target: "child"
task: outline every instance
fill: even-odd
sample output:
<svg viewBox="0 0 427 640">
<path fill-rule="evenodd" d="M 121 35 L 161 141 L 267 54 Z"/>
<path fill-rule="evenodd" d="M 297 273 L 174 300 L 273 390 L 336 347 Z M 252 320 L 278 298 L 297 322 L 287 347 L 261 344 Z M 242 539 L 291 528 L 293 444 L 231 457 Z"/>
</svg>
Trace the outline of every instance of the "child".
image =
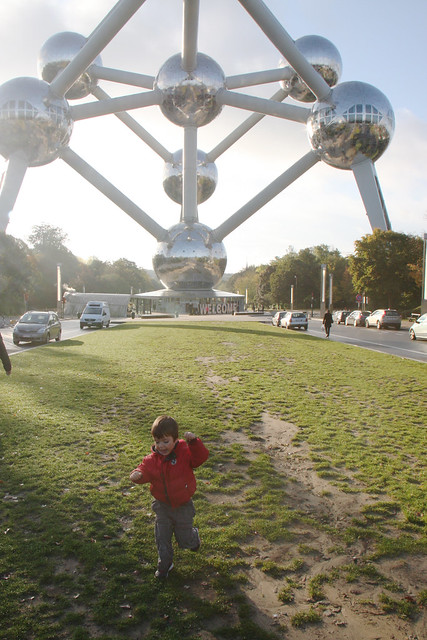
<svg viewBox="0 0 427 640">
<path fill-rule="evenodd" d="M 167 578 L 169 572 L 173 567 L 173 558 L 172 535 L 174 534 L 180 548 L 198 551 L 200 544 L 198 529 L 192 525 L 195 512 L 192 497 L 196 488 L 196 480 L 192 470 L 207 461 L 209 453 L 199 438 L 190 432 L 183 433 L 185 440 L 178 439 L 178 424 L 174 419 L 166 415 L 160 415 L 153 423 L 151 431 L 154 441 L 151 453 L 143 458 L 142 462 L 130 475 L 131 481 L 137 484 L 150 483 L 150 491 L 154 498 L 152 508 L 156 515 L 155 528 L 155 538 L 158 551 L 158 566 L 155 576 L 159 578 Z"/>
</svg>

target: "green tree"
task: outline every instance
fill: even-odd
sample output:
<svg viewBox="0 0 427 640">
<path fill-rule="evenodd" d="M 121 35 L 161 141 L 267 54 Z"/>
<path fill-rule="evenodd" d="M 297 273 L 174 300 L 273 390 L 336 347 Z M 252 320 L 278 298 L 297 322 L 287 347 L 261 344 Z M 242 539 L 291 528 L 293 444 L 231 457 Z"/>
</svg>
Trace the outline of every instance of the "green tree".
<svg viewBox="0 0 427 640">
<path fill-rule="evenodd" d="M 274 270 L 274 266 L 271 264 L 269 265 L 262 265 L 256 268 L 256 276 L 257 280 L 256 283 L 255 304 L 260 308 L 267 308 L 272 307 L 273 303 L 271 292 L 270 277 Z"/>
<path fill-rule="evenodd" d="M 73 285 L 76 290 L 96 293 L 130 293 L 131 289 L 135 293 L 148 291 L 159 288 L 159 283 L 151 277 L 144 269 L 137 267 L 136 263 L 123 258 L 112 263 L 103 261 L 93 256 L 89 261 L 80 263 L 79 271 Z"/>
<path fill-rule="evenodd" d="M 371 308 L 383 307 L 396 308 L 404 311 L 409 310 L 419 304 L 421 295 L 420 287 L 417 283 L 417 270 L 414 265 L 420 264 L 422 260 L 423 242 L 421 237 L 390 231 L 383 231 L 376 229 L 372 234 L 366 235 L 359 240 L 355 242 L 355 254 L 349 258 L 349 267 L 356 292 L 368 294 Z"/>
<path fill-rule="evenodd" d="M 296 253 L 291 247 L 286 255 L 271 262 L 268 268 L 264 267 L 260 275 L 264 284 L 264 288 L 268 290 L 271 301 L 275 307 L 290 308 L 291 298 L 291 290 L 293 286 L 293 294 L 294 308 L 298 308 L 308 310 L 314 302 L 317 306 L 319 299 L 321 265 L 326 263 L 328 272 L 333 274 L 333 294 L 334 306 L 348 306 L 354 298 L 353 289 L 350 276 L 348 272 L 348 259 L 341 255 L 338 250 L 331 249 L 325 245 L 319 245 L 314 247 L 304 249 Z M 269 280 L 269 287 L 265 284 Z"/>
<path fill-rule="evenodd" d="M 33 245 L 33 257 L 36 268 L 29 305 L 35 308 L 56 308 L 57 296 L 57 265 L 61 264 L 61 276 L 62 282 L 71 284 L 75 279 L 79 268 L 79 261 L 64 244 L 68 236 L 59 228 L 44 224 L 34 227 L 28 241 Z"/>
<path fill-rule="evenodd" d="M 6 234 L 0 232 L 0 313 L 4 315 L 17 315 L 22 313 L 25 309 L 25 299 L 32 288 L 32 278 L 34 273 L 34 269 L 31 260 L 29 248 L 24 242 Z"/>
<path fill-rule="evenodd" d="M 248 306 L 253 307 L 258 305 L 256 298 L 258 276 L 257 275 L 257 268 L 254 266 L 249 266 L 237 273 L 232 275 L 228 280 L 226 284 L 227 289 L 245 296 L 247 291 Z"/>
</svg>

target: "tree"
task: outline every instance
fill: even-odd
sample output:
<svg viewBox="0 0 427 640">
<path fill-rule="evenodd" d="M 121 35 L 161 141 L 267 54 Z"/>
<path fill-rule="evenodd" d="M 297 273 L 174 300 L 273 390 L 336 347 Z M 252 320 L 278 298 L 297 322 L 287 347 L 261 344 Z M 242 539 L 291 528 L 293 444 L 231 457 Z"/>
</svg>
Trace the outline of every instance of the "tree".
<svg viewBox="0 0 427 640">
<path fill-rule="evenodd" d="M 68 236 L 59 228 L 44 224 L 34 227 L 29 239 L 33 246 L 33 252 L 34 262 L 36 266 L 33 290 L 30 296 L 30 306 L 37 308 L 56 308 L 57 296 L 57 265 L 61 264 L 61 277 L 63 282 L 72 283 L 76 276 L 79 266 L 79 259 L 63 244 Z"/>
<path fill-rule="evenodd" d="M 41 225 L 37 225 L 32 228 L 32 232 L 28 238 L 29 242 L 33 245 L 35 251 L 40 252 L 49 249 L 63 250 L 65 241 L 69 238 L 63 230 L 58 227 L 54 227 L 46 224 Z"/>
<path fill-rule="evenodd" d="M 227 289 L 243 295 L 247 294 L 248 306 L 256 306 L 257 304 L 256 296 L 257 288 L 257 268 L 254 266 L 249 266 L 237 273 L 232 275 L 227 282 Z"/>
<path fill-rule="evenodd" d="M 361 240 L 355 241 L 355 254 L 349 258 L 349 267 L 352 277 L 353 285 L 357 292 L 368 295 L 371 308 L 384 307 L 408 310 L 419 304 L 421 295 L 420 288 L 416 281 L 417 269 L 413 267 L 422 262 L 423 242 L 421 237 L 390 231 L 382 231 L 377 229 L 371 234 L 363 236 Z"/>
<path fill-rule="evenodd" d="M 29 250 L 26 244 L 22 241 L 2 233 L 0 235 L 0 313 L 6 315 L 21 314 L 25 309 L 25 299 L 32 287 L 32 280 L 34 271 L 29 254 Z"/>
</svg>

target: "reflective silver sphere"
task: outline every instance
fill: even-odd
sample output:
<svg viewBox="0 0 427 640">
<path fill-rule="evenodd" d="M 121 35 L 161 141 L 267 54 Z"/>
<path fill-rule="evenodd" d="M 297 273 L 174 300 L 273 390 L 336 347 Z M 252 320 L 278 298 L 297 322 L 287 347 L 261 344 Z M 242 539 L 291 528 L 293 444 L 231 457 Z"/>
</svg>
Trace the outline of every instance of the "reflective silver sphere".
<svg viewBox="0 0 427 640">
<path fill-rule="evenodd" d="M 225 77 L 223 71 L 213 59 L 203 53 L 197 53 L 197 68 L 189 74 L 181 68 L 181 55 L 177 54 L 168 59 L 161 68 L 155 80 L 154 87 L 159 89 L 163 94 L 160 106 L 162 113 L 173 123 L 180 126 L 194 126 L 199 127 L 212 122 L 220 112 L 222 107 L 218 103 L 216 99 L 218 90 L 225 87 Z"/>
<path fill-rule="evenodd" d="M 203 151 L 199 150 L 197 152 L 197 203 L 200 204 L 204 202 L 214 193 L 218 179 L 217 169 L 215 163 L 206 161 L 206 155 Z M 183 170 L 183 150 L 178 150 L 173 155 L 172 162 L 166 162 L 164 169 L 163 186 L 166 193 L 175 203 L 182 204 Z"/>
<path fill-rule="evenodd" d="M 62 32 L 54 35 L 47 40 L 40 51 L 38 58 L 38 76 L 47 82 L 52 82 L 59 72 L 63 70 L 86 43 L 87 39 L 83 35 L 73 32 Z M 66 99 L 79 99 L 88 96 L 97 84 L 97 79 L 93 77 L 89 67 L 72 86 L 65 95 Z M 102 66 L 102 61 L 99 55 L 93 62 L 99 66 Z"/>
<path fill-rule="evenodd" d="M 322 160 L 331 166 L 342 169 L 350 169 L 352 164 L 359 159 L 368 158 L 375 162 L 384 153 L 394 133 L 394 114 L 390 103 L 384 94 L 374 87 L 362 82 L 353 81 L 343 83 L 332 89 L 330 103 L 322 102 L 316 102 L 312 108 L 312 112 L 307 121 L 307 128 L 310 141 L 313 149 L 318 152 Z"/>
<path fill-rule="evenodd" d="M 212 231 L 206 226 L 200 223 L 189 224 L 181 222 L 170 228 L 168 232 L 169 238 L 165 241 L 159 242 L 156 253 L 153 258 L 153 266 L 156 274 L 165 287 L 177 290 L 204 290 L 213 288 L 221 279 L 225 271 L 227 261 L 225 248 L 222 242 L 212 242 Z"/>
<path fill-rule="evenodd" d="M 330 41 L 323 37 L 315 35 L 308 35 L 295 40 L 295 45 L 307 60 L 331 87 L 336 85 L 339 81 L 342 71 L 342 60 L 339 51 Z M 289 95 L 296 100 L 303 102 L 314 102 L 316 97 L 298 75 L 295 71 L 291 79 L 292 80 L 280 82 L 282 88 L 289 92 Z M 287 61 L 282 59 L 279 64 L 279 67 L 288 67 L 293 70 L 288 64 Z"/>
<path fill-rule="evenodd" d="M 69 104 L 66 100 L 51 95 L 48 83 L 40 79 L 28 77 L 21 77 L 10 80 L 0 86 L 0 154 L 7 159 L 12 154 L 19 151 L 26 157 L 29 166 L 37 166 L 46 164 L 57 158 L 61 149 L 68 144 L 71 135 L 73 123 L 70 114 Z"/>
</svg>

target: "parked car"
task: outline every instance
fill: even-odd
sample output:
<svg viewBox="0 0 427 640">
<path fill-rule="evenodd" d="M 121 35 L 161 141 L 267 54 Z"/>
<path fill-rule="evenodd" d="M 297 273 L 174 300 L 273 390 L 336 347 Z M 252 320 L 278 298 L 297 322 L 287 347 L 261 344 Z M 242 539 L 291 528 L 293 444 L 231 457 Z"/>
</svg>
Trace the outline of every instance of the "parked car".
<svg viewBox="0 0 427 640">
<path fill-rule="evenodd" d="M 398 331 L 401 327 L 401 317 L 399 313 L 395 310 L 391 309 L 378 309 L 371 313 L 370 315 L 366 317 L 365 322 L 366 327 L 374 326 L 379 329 L 388 328 L 394 328 Z"/>
<path fill-rule="evenodd" d="M 345 326 L 365 326 L 365 321 L 366 317 L 372 313 L 369 311 L 355 310 L 349 314 L 345 320 Z"/>
<path fill-rule="evenodd" d="M 340 311 L 335 311 L 333 314 L 333 320 L 338 324 L 344 323 L 342 324 L 344 324 L 347 317 L 350 313 L 350 311 L 346 310 L 338 310 Z"/>
<path fill-rule="evenodd" d="M 80 329 L 93 327 L 102 329 L 104 327 L 109 327 L 110 323 L 110 310 L 108 302 L 98 301 L 89 301 L 86 306 L 80 318 Z"/>
<path fill-rule="evenodd" d="M 288 329 L 301 329 L 308 330 L 308 318 L 305 312 L 301 312 L 291 311 L 286 313 L 280 322 L 280 327 Z"/>
<path fill-rule="evenodd" d="M 287 312 L 285 311 L 277 311 L 272 318 L 272 324 L 275 326 L 279 327 L 281 319 L 284 317 Z"/>
<path fill-rule="evenodd" d="M 62 327 L 58 316 L 55 312 L 37 311 L 28 311 L 21 317 L 15 325 L 13 331 L 13 341 L 16 346 L 21 342 L 36 342 L 47 343 L 53 338 L 57 341 L 61 340 Z"/>
<path fill-rule="evenodd" d="M 409 333 L 410 340 L 423 339 L 427 340 L 427 312 L 417 319 L 415 323 L 410 326 Z"/>
</svg>

